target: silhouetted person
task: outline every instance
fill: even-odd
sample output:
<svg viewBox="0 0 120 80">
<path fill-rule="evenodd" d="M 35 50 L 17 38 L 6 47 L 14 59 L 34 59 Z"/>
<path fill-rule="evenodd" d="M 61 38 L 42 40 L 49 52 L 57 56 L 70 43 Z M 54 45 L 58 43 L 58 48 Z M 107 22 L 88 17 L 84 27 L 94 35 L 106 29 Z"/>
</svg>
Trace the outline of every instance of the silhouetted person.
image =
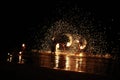
<svg viewBox="0 0 120 80">
<path fill-rule="evenodd" d="M 55 54 L 56 48 L 56 44 L 53 43 L 51 46 L 51 54 Z"/>
<path fill-rule="evenodd" d="M 51 54 L 55 54 L 56 48 L 56 41 L 54 40 L 52 40 L 51 47 Z"/>
</svg>

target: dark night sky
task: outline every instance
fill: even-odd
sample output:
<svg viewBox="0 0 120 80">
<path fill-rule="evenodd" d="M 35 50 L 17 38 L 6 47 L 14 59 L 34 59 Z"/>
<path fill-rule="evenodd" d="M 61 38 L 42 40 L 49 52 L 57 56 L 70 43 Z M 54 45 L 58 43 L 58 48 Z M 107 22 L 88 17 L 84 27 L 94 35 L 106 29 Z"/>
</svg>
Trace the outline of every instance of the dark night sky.
<svg viewBox="0 0 120 80">
<path fill-rule="evenodd" d="M 30 4 L 29 5 L 23 4 L 25 5 L 12 4 L 1 6 L 3 7 L 1 11 L 2 14 L 1 14 L 0 37 L 0 52 L 8 51 L 13 48 L 22 45 L 20 44 L 29 41 L 30 34 L 29 29 L 34 26 L 35 27 L 40 24 L 45 24 L 46 18 L 48 17 L 52 17 L 55 15 L 51 13 L 55 13 L 54 10 L 56 6 L 56 5 L 64 6 L 67 4 L 69 4 L 70 7 L 70 4 L 75 5 L 77 4 L 81 9 L 81 7 L 83 8 L 83 6 L 79 6 L 82 5 L 77 2 L 69 2 L 65 3 L 61 1 L 57 2 L 57 0 L 56 1 L 56 3 L 51 2 L 51 3 L 48 4 L 47 2 L 41 2 L 38 4 L 34 5 Z M 101 5 L 92 7 L 91 9 L 94 9 L 94 12 L 97 18 L 97 19 L 102 21 L 106 24 L 110 24 L 112 27 L 114 32 L 119 32 L 119 31 L 118 27 L 120 23 L 119 12 L 119 7 L 115 6 L 114 7 L 110 5 L 106 5 L 102 6 L 102 3 Z M 88 4 L 88 8 L 86 5 L 84 8 L 85 9 L 86 9 L 90 8 Z"/>
</svg>

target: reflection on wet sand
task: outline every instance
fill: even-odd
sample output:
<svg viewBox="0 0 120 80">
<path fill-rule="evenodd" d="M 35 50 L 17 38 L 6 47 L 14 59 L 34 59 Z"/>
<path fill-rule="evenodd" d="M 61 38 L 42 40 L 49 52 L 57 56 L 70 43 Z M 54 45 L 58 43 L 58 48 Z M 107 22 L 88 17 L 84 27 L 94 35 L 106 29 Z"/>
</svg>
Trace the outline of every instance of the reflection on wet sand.
<svg viewBox="0 0 120 80">
<path fill-rule="evenodd" d="M 103 74 L 107 74 L 108 72 L 110 73 L 114 72 L 115 67 L 118 65 L 110 56 L 109 58 L 109 55 L 102 56 L 100 55 L 92 55 L 90 54 L 86 56 L 87 55 L 83 53 L 77 54 L 71 54 L 67 53 L 69 54 L 63 53 L 65 54 L 61 53 L 54 54 L 46 53 L 31 53 L 32 55 L 32 57 L 31 57 L 24 55 L 20 52 L 19 53 L 16 58 L 14 55 L 13 55 L 9 53 L 8 52 L 8 56 L 7 61 L 10 62 L 20 64 L 25 64 L 32 63 L 34 65 L 41 67 L 45 67 L 53 69 L 65 70 L 68 71 L 83 72 L 88 73 Z"/>
<path fill-rule="evenodd" d="M 108 65 L 107 65 L 109 60 L 108 59 L 100 58 L 84 57 L 78 56 L 74 56 L 59 54 L 53 55 L 55 54 L 50 55 L 52 54 L 40 54 L 39 62 L 39 66 L 42 67 L 46 67 L 54 69 L 67 70 L 81 72 L 93 73 L 100 74 L 105 74 L 107 69 Z"/>
</svg>

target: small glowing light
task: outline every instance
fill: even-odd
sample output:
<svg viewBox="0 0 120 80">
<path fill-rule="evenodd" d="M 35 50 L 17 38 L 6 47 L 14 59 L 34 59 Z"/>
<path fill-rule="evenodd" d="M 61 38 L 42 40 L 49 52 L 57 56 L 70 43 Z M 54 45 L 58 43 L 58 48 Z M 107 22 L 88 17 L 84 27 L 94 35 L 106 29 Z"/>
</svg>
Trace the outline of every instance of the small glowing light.
<svg viewBox="0 0 120 80">
<path fill-rule="evenodd" d="M 84 49 L 84 47 L 82 46 L 80 46 L 80 49 Z"/>
<path fill-rule="evenodd" d="M 22 47 L 25 47 L 25 44 L 23 42 Z"/>
<path fill-rule="evenodd" d="M 21 50 L 19 53 L 20 54 L 22 54 Z"/>
<path fill-rule="evenodd" d="M 56 48 L 59 48 L 59 43 L 57 43 L 56 46 Z"/>
<path fill-rule="evenodd" d="M 22 55 L 19 55 L 19 62 L 17 63 L 21 63 L 22 59 Z"/>
<path fill-rule="evenodd" d="M 66 46 L 69 47 L 71 45 L 70 41 L 69 43 L 68 41 Z"/>
<path fill-rule="evenodd" d="M 10 53 L 7 54 L 10 55 Z"/>
<path fill-rule="evenodd" d="M 10 55 L 9 63 L 10 62 L 12 62 L 12 55 Z"/>
<path fill-rule="evenodd" d="M 56 39 L 54 38 L 53 36 L 52 40 Z"/>
<path fill-rule="evenodd" d="M 12 57 L 11 53 L 10 56 L 11 57 Z"/>
<path fill-rule="evenodd" d="M 9 56 L 7 59 L 8 62 L 12 62 L 12 55 L 10 53 Z"/>
<path fill-rule="evenodd" d="M 79 56 L 82 57 L 83 57 L 83 53 L 80 53 Z"/>
<path fill-rule="evenodd" d="M 57 52 L 60 46 L 58 42 L 56 45 L 56 52 Z"/>
<path fill-rule="evenodd" d="M 105 58 L 110 58 L 111 56 L 111 55 L 107 53 L 106 55 L 105 53 Z"/>
</svg>

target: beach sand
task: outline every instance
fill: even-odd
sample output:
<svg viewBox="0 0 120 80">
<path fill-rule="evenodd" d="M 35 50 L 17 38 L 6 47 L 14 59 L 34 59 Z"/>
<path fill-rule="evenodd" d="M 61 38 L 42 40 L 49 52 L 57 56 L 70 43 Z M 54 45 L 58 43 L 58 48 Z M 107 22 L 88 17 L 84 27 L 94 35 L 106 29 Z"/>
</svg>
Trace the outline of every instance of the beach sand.
<svg viewBox="0 0 120 80">
<path fill-rule="evenodd" d="M 43 67 L 41 67 L 29 64 L 10 64 L 12 63 L 8 64 L 9 63 L 5 64 L 1 64 L 0 67 L 0 71 L 1 75 L 0 79 L 3 80 L 7 79 L 10 80 L 8 79 L 13 80 L 118 80 L 114 78 L 115 77 L 109 76 L 101 75 L 86 73 L 79 72 L 67 71 L 61 70 L 51 69 Z"/>
</svg>

